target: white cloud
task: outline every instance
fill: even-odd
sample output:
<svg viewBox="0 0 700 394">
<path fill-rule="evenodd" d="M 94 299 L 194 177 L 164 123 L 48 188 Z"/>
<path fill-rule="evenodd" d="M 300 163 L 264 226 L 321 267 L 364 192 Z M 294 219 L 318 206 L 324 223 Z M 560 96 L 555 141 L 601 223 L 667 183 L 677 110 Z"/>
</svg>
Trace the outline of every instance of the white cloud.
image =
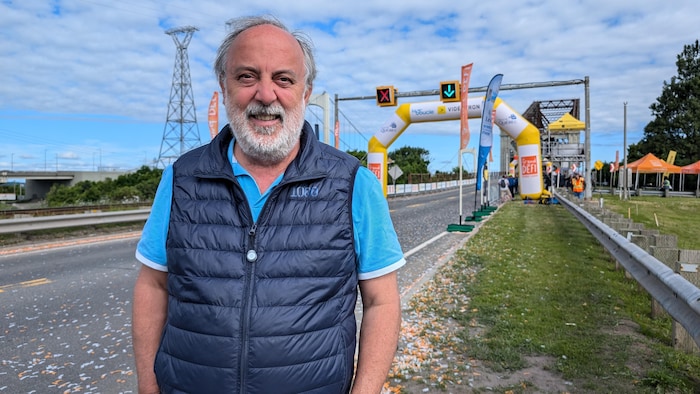
<svg viewBox="0 0 700 394">
<path fill-rule="evenodd" d="M 403 92 L 436 89 L 441 80 L 458 79 L 461 65 L 474 62 L 472 86 L 484 86 L 495 73 L 504 73 L 503 84 L 569 80 L 589 77 L 593 159 L 613 160 L 610 152 L 622 147 L 623 103 L 627 102 L 629 143 L 639 140 L 643 126 L 651 120 L 649 107 L 660 94 L 664 82 L 676 74 L 675 61 L 683 46 L 697 40 L 696 4 L 689 0 L 669 2 L 622 2 L 591 0 L 564 3 L 551 0 L 519 2 L 493 1 L 470 5 L 453 1 L 384 1 L 324 2 L 255 1 L 223 2 L 219 1 L 105 0 L 66 0 L 59 2 L 0 1 L 0 87 L 0 134 L 5 133 L 2 166 L 12 145 L 15 162 L 25 160 L 20 135 L 41 136 L 60 130 L 66 140 L 34 149 L 71 152 L 90 163 L 98 145 L 115 155 L 114 163 L 139 165 L 158 154 L 166 114 L 176 50 L 173 41 L 163 32 L 168 28 L 189 25 L 199 27 L 188 47 L 191 80 L 200 124 L 205 124 L 208 100 L 218 87 L 210 67 L 229 18 L 252 13 L 273 13 L 294 29 L 303 29 L 313 38 L 320 73 L 314 90 L 344 97 L 373 96 L 375 86 L 391 84 Z M 500 96 L 519 112 L 535 100 L 584 98 L 583 86 L 502 91 Z M 365 102 L 341 102 L 341 112 L 369 138 L 392 111 L 379 108 L 370 100 Z M 412 128 L 398 145 L 410 144 L 412 132 L 458 135 L 455 121 Z M 437 162 L 449 160 L 455 155 L 437 152 L 438 147 L 428 147 Z M 115 157 L 135 149 L 139 159 Z M 87 135 L 102 142 L 90 146 Z M 208 134 L 205 128 L 199 128 L 203 141 Z M 69 149 L 67 145 L 81 145 L 82 149 Z"/>
</svg>

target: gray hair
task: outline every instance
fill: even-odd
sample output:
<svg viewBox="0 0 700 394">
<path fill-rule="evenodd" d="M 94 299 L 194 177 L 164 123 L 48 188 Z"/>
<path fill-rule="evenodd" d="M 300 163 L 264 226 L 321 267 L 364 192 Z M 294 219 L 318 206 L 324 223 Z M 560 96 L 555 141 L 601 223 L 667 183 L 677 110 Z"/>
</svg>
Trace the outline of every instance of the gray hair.
<svg viewBox="0 0 700 394">
<path fill-rule="evenodd" d="M 234 40 L 243 32 L 253 27 L 264 25 L 271 25 L 279 28 L 291 34 L 296 40 L 300 46 L 304 55 L 305 75 L 305 84 L 307 89 L 312 88 L 316 75 L 316 66 L 313 53 L 313 45 L 309 37 L 304 33 L 297 31 L 292 32 L 281 22 L 276 18 L 272 16 L 252 16 L 250 17 L 242 17 L 233 19 L 227 22 L 230 31 L 224 39 L 218 49 L 214 65 L 214 71 L 219 82 L 223 84 L 225 76 L 227 59 L 229 50 Z"/>
</svg>

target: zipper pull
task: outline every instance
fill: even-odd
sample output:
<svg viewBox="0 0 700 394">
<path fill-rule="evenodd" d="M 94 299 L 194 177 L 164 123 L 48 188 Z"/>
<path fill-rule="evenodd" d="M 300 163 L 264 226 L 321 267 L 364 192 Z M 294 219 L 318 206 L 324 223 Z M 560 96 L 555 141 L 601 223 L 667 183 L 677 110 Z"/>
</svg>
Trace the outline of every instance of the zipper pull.
<svg viewBox="0 0 700 394">
<path fill-rule="evenodd" d="M 251 228 L 248 233 L 249 239 L 249 247 L 251 247 L 246 253 L 246 260 L 251 263 L 254 263 L 257 259 L 257 252 L 252 247 L 254 247 L 255 243 L 255 239 L 256 231 L 257 224 L 254 224 Z"/>
</svg>

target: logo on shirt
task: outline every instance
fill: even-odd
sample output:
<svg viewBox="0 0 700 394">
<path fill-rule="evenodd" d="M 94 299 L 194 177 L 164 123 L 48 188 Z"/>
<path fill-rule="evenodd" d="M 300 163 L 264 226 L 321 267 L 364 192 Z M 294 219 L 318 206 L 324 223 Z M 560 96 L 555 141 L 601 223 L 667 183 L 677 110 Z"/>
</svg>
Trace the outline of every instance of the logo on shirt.
<svg viewBox="0 0 700 394">
<path fill-rule="evenodd" d="M 295 199 L 305 199 L 318 197 L 319 193 L 319 189 L 318 186 L 299 186 L 292 188 L 290 198 Z"/>
</svg>

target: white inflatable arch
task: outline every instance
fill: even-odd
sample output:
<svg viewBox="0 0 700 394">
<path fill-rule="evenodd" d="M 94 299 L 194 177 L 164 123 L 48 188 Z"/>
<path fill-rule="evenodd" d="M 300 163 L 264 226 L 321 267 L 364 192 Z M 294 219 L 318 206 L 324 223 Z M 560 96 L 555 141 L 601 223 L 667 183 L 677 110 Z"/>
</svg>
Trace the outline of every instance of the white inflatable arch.
<svg viewBox="0 0 700 394">
<path fill-rule="evenodd" d="M 385 195 L 387 194 L 387 149 L 411 123 L 442 121 L 460 119 L 461 102 L 447 103 L 439 101 L 419 103 L 405 103 L 400 105 L 392 116 L 369 141 L 368 148 L 368 167 L 378 178 L 382 184 Z M 501 99 L 497 98 L 494 104 L 495 115 L 494 123 L 513 138 L 517 147 L 520 195 L 524 198 L 539 199 L 543 193 L 542 166 L 540 139 L 540 133 L 538 129 L 511 108 Z M 468 118 L 481 118 L 484 101 L 484 97 L 468 98 Z M 455 150 L 459 150 L 459 141 L 456 139 Z"/>
</svg>

